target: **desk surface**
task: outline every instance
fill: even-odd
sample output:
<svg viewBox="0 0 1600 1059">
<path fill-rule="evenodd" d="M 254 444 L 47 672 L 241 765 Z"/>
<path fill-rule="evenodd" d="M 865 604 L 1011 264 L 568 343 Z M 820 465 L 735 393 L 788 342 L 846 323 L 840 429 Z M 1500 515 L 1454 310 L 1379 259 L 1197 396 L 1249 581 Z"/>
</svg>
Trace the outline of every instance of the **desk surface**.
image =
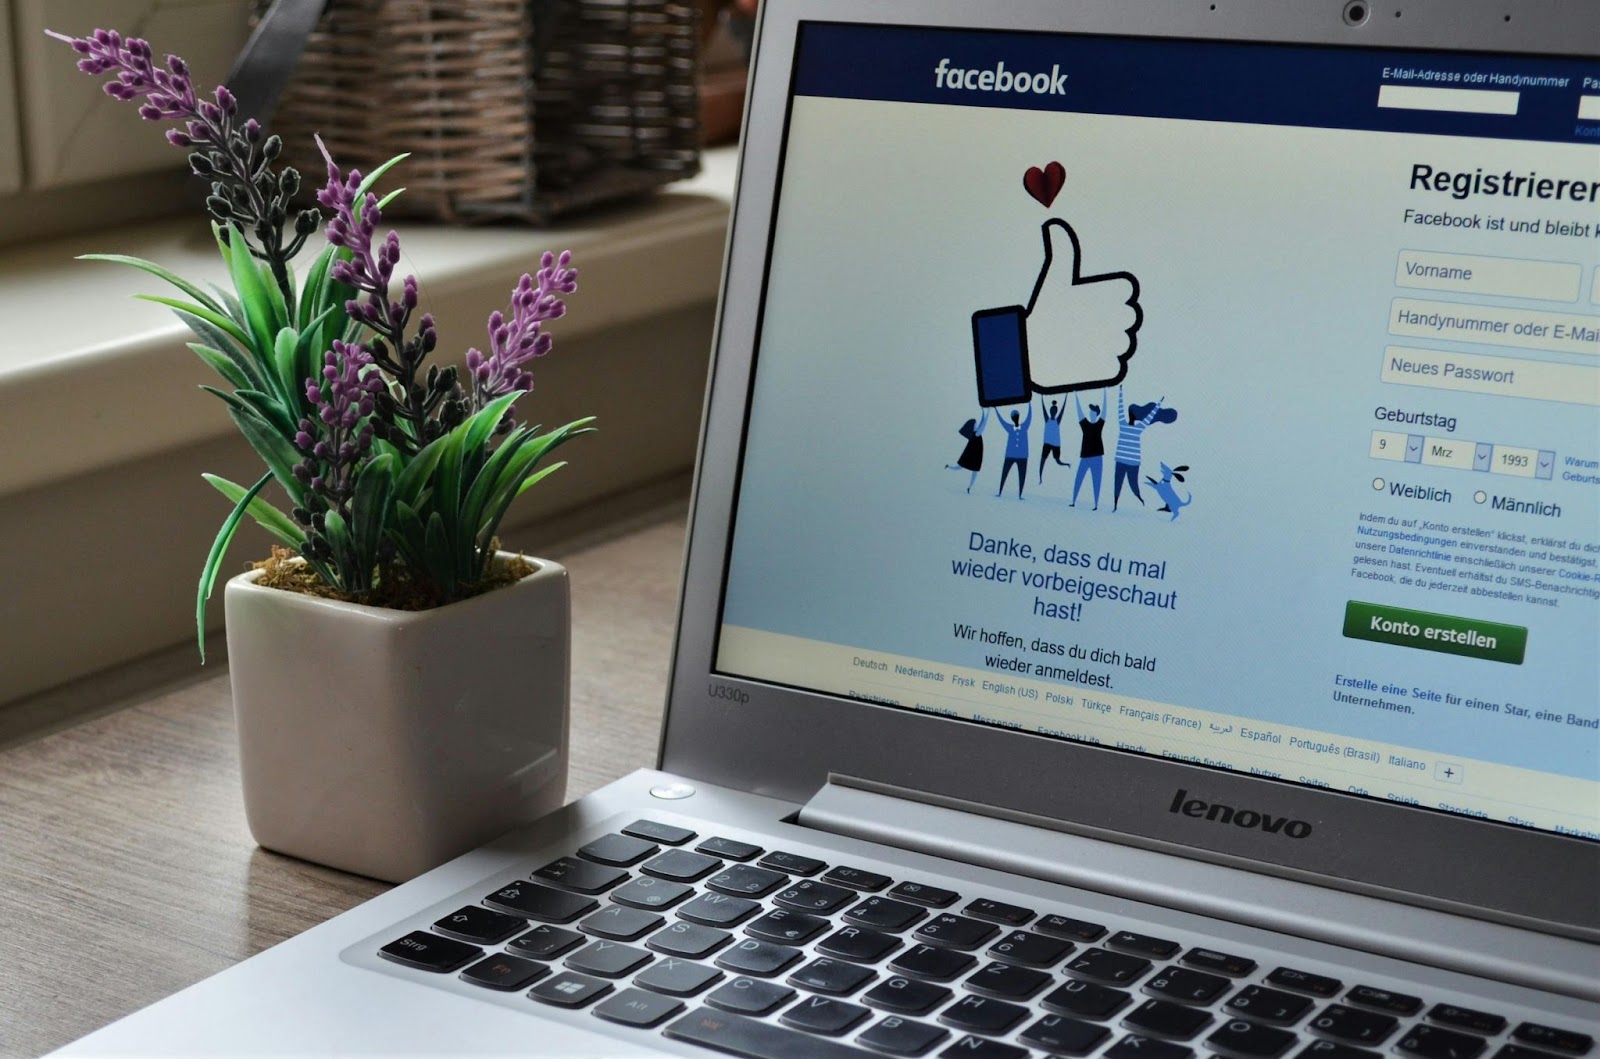
<svg viewBox="0 0 1600 1059">
<path fill-rule="evenodd" d="M 115 712 L 0 752 L 0 1056 L 37 1056 L 280 942 L 386 889 L 385 884 L 314 866 L 256 848 L 244 820 L 226 671 L 206 670 L 175 684 L 121 700 Z M 573 607 L 572 728 L 569 800 L 654 761 L 675 617 L 685 510 L 678 504 L 652 512 L 609 541 L 539 549 L 570 569 Z"/>
</svg>

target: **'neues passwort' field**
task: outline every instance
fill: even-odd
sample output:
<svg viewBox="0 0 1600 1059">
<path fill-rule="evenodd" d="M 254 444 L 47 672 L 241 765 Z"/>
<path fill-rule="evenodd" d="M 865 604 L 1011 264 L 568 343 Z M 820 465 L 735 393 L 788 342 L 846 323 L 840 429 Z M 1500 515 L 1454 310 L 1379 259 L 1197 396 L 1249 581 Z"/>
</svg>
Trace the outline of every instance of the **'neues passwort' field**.
<svg viewBox="0 0 1600 1059">
<path fill-rule="evenodd" d="M 1485 394 L 1588 405 L 1600 405 L 1600 369 L 1586 365 L 1560 364 L 1522 359 L 1393 346 L 1385 348 L 1381 377 L 1383 382 Z"/>
<path fill-rule="evenodd" d="M 1600 356 L 1600 316 L 1551 312 L 1539 310 L 1401 298 L 1392 301 L 1389 332 L 1397 336 L 1464 342 L 1555 352 Z"/>
</svg>

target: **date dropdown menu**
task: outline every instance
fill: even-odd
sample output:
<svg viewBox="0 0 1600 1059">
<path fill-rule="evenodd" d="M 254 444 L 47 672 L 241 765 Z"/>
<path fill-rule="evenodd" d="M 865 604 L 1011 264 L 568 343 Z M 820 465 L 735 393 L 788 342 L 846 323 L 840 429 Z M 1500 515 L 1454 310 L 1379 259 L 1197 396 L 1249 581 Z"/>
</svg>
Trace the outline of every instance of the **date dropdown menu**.
<svg viewBox="0 0 1600 1059">
<path fill-rule="evenodd" d="M 1552 480 L 1556 453 L 1552 450 L 1541 450 L 1486 442 L 1412 435 L 1392 431 L 1374 430 L 1368 455 L 1375 459 L 1544 480 Z"/>
</svg>

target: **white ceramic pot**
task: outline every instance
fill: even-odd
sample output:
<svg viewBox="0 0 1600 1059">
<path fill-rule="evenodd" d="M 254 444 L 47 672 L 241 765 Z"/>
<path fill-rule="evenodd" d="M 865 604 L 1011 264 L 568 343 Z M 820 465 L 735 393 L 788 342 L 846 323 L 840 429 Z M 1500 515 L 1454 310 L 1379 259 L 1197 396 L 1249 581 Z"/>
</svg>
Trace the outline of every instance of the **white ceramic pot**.
<svg viewBox="0 0 1600 1059">
<path fill-rule="evenodd" d="M 537 571 L 508 586 L 431 611 L 409 612 L 338 602 L 257 585 L 254 570 L 226 584 L 225 606 L 230 676 L 239 737 L 245 806 L 250 830 L 261 847 L 388 882 L 408 879 L 563 804 L 567 772 L 570 627 L 567 572 L 558 564 L 536 559 Z"/>
</svg>

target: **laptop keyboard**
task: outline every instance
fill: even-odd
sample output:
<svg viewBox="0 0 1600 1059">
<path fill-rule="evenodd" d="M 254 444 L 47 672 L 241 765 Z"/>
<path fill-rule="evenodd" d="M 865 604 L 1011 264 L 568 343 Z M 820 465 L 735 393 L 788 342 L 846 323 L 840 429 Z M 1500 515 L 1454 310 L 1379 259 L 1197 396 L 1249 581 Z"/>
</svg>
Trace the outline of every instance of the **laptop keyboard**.
<svg viewBox="0 0 1600 1059">
<path fill-rule="evenodd" d="M 449 975 L 490 992 L 523 994 L 528 1004 L 583 1011 L 608 1022 L 754 1059 L 875 1055 L 1010 1059 L 1041 1055 L 1127 1059 L 1563 1059 L 1591 1054 L 1594 1042 L 1587 1033 L 1479 1010 L 1165 937 L 939 886 L 641 819 L 531 871 L 430 924 L 384 943 L 376 954 L 434 981 Z"/>
</svg>

